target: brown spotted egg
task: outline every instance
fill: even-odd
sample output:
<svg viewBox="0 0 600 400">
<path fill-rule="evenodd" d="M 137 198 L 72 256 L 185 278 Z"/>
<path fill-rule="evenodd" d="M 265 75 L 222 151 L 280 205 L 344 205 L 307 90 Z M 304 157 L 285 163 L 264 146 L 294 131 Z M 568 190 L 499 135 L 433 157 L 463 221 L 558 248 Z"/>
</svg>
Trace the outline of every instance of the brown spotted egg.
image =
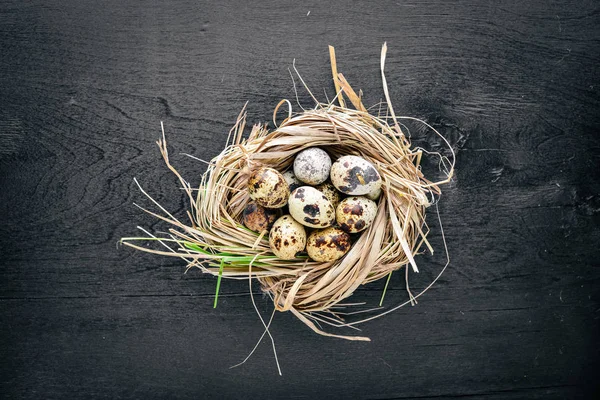
<svg viewBox="0 0 600 400">
<path fill-rule="evenodd" d="M 288 185 L 283 175 L 273 168 L 263 167 L 253 172 L 248 179 L 248 188 L 250 197 L 258 204 L 267 208 L 280 208 L 286 205 L 290 192 Z"/>
<path fill-rule="evenodd" d="M 316 230 L 311 233 L 308 238 L 306 248 L 309 257 L 315 261 L 323 262 L 334 261 L 339 259 L 347 253 L 351 247 L 351 239 L 349 234 L 338 228 L 330 227 L 329 228 Z"/>
<path fill-rule="evenodd" d="M 363 195 L 372 192 L 381 187 L 382 181 L 380 174 L 372 164 L 361 157 L 349 155 L 341 157 L 332 165 L 330 174 L 333 185 L 341 192 L 350 195 Z"/>
<path fill-rule="evenodd" d="M 373 223 L 377 212 L 377 205 L 374 201 L 362 196 L 355 196 L 346 198 L 340 202 L 336 209 L 336 220 L 340 227 L 340 228 L 349 233 L 356 233 L 365 229 Z"/>
<path fill-rule="evenodd" d="M 282 174 L 287 183 L 289 187 L 290 192 L 294 190 L 298 187 L 303 186 L 303 184 L 294 174 L 293 170 L 288 170 Z"/>
<path fill-rule="evenodd" d="M 250 201 L 246 206 L 243 212 L 243 224 L 249 229 L 256 232 L 261 232 L 265 230 L 269 230 L 277 218 L 278 210 L 270 209 L 261 206 L 252 201 Z"/>
<path fill-rule="evenodd" d="M 294 259 L 296 254 L 304 250 L 306 243 L 306 235 L 305 228 L 289 215 L 285 215 L 276 220 L 269 234 L 269 244 L 272 251 L 278 258 L 286 260 Z"/>
<path fill-rule="evenodd" d="M 337 190 L 334 185 L 328 182 L 326 182 L 314 187 L 326 196 L 334 208 L 336 208 L 340 201 L 340 194 Z"/>
<path fill-rule="evenodd" d="M 335 209 L 325 195 L 314 188 L 309 186 L 301 186 L 293 191 L 290 196 L 288 201 L 289 211 L 294 219 L 303 225 L 315 228 L 323 228 L 332 225 L 335 221 Z"/>
<path fill-rule="evenodd" d="M 330 174 L 331 165 L 332 165 L 331 159 L 325 151 L 317 147 L 312 147 L 299 152 L 294 160 L 293 169 L 295 176 L 301 181 L 310 185 L 317 185 L 326 181 Z"/>
</svg>

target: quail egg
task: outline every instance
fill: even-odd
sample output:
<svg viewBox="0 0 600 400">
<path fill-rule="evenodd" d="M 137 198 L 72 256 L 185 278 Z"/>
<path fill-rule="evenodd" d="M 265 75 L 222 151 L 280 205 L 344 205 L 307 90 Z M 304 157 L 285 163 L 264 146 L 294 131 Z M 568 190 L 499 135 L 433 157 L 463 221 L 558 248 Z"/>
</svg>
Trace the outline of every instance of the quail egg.
<svg viewBox="0 0 600 400">
<path fill-rule="evenodd" d="M 324 262 L 337 260 L 344 256 L 348 252 L 351 247 L 351 239 L 349 234 L 338 228 L 330 227 L 329 228 L 316 230 L 311 233 L 308 238 L 306 248 L 309 257 L 315 261 Z"/>
<path fill-rule="evenodd" d="M 269 244 L 272 251 L 278 258 L 286 260 L 294 259 L 297 253 L 304 250 L 306 243 L 306 235 L 305 228 L 291 217 L 290 215 L 285 215 L 276 220 L 269 234 Z"/>
<path fill-rule="evenodd" d="M 278 211 L 266 208 L 259 205 L 255 202 L 251 200 L 246 206 L 243 212 L 243 224 L 249 229 L 256 232 L 261 232 L 265 230 L 269 230 L 277 218 Z"/>
<path fill-rule="evenodd" d="M 293 165 L 294 175 L 301 181 L 310 185 L 317 185 L 324 182 L 329 176 L 332 163 L 328 154 L 322 149 L 317 147 L 313 147 L 304 150 L 297 154 Z"/>
<path fill-rule="evenodd" d="M 340 227 L 340 228 L 349 233 L 354 233 L 362 231 L 372 224 L 375 218 L 377 211 L 377 205 L 374 201 L 362 196 L 355 196 L 346 198 L 340 202 L 336 209 L 336 220 Z"/>
<path fill-rule="evenodd" d="M 381 186 L 378 186 L 373 190 L 365 195 L 368 199 L 375 201 L 381 196 L 382 190 Z"/>
<path fill-rule="evenodd" d="M 282 174 L 273 168 L 263 167 L 253 172 L 248 179 L 248 188 L 250 197 L 258 204 L 267 208 L 280 208 L 286 205 L 290 192 L 288 185 Z"/>
<path fill-rule="evenodd" d="M 328 182 L 326 182 L 314 187 L 326 196 L 335 209 L 340 201 L 340 194 L 337 190 L 334 185 Z"/>
<path fill-rule="evenodd" d="M 287 183 L 289 187 L 290 192 L 303 185 L 303 183 L 294 175 L 294 171 L 293 170 L 289 170 L 282 174 Z"/>
<path fill-rule="evenodd" d="M 288 204 L 290 213 L 295 220 L 306 226 L 316 228 L 323 228 L 332 225 L 335 221 L 335 209 L 325 195 L 314 188 L 309 186 L 301 186 L 293 191 L 289 198 Z"/>
<path fill-rule="evenodd" d="M 342 156 L 331 166 L 331 181 L 336 188 L 343 193 L 351 195 L 363 195 L 371 192 L 381 187 L 382 181 L 381 176 L 372 164 L 359 156 Z"/>
</svg>

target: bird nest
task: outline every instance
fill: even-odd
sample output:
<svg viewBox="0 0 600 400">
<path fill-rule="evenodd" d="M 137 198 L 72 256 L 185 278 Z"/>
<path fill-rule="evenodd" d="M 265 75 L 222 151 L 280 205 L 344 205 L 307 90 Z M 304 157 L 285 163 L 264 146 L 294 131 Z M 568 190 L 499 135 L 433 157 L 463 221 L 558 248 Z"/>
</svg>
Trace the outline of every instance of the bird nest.
<svg viewBox="0 0 600 400">
<path fill-rule="evenodd" d="M 448 182 L 452 175 L 454 162 L 440 155 L 446 179 L 434 183 L 424 177 L 420 165 L 423 151 L 411 145 L 405 126 L 408 121 L 420 124 L 439 135 L 429 124 L 416 118 L 396 116 L 391 104 L 383 71 L 386 49 L 384 44 L 381 60 L 381 70 L 385 97 L 386 115 L 373 115 L 364 106 L 361 99 L 337 70 L 334 51 L 330 48 L 333 77 L 337 95 L 330 103 L 319 103 L 312 109 L 293 114 L 291 104 L 287 99 L 279 103 L 273 113 L 274 130 L 262 124 L 254 125 L 245 139 L 246 113 L 243 109 L 229 135 L 225 149 L 209 162 L 199 188 L 193 188 L 171 164 L 164 135 L 158 143 L 166 165 L 177 175 L 189 200 L 188 221 L 182 222 L 153 200 L 159 211 L 146 211 L 171 225 L 168 237 L 123 238 L 122 243 L 143 251 L 182 258 L 188 265 L 218 277 L 218 288 L 221 278 L 257 279 L 262 290 L 272 298 L 276 310 L 291 312 L 317 333 L 353 340 L 369 340 L 365 337 L 333 334 L 322 329 L 320 322 L 334 326 L 352 326 L 341 317 L 352 304 L 347 303 L 348 299 L 359 286 L 378 280 L 403 267 L 419 272 L 414 257 L 426 247 L 433 251 L 427 240 L 428 229 L 425 220 L 425 209 L 435 202 L 440 192 L 439 185 Z M 346 155 L 357 155 L 371 162 L 378 170 L 382 179 L 382 193 L 377 203 L 378 209 L 374 222 L 356 237 L 351 249 L 343 258 L 333 262 L 315 262 L 303 254 L 289 261 L 277 258 L 271 250 L 266 232 L 258 233 L 248 230 L 242 223 L 243 211 L 250 199 L 247 188 L 249 175 L 257 168 L 267 166 L 282 172 L 289 168 L 298 152 L 315 145 L 325 150 L 334 158 Z M 135 244 L 140 240 L 160 241 L 168 249 L 162 250 Z M 281 106 L 287 106 L 288 116 L 278 124 L 276 117 Z M 411 302 L 415 299 L 408 289 Z"/>
</svg>

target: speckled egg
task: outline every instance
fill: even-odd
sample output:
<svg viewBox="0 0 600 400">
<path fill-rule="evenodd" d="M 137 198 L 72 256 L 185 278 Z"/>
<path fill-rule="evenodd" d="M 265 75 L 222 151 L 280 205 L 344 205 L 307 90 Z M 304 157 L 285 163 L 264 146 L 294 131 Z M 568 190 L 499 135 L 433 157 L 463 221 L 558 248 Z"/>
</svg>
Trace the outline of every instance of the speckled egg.
<svg viewBox="0 0 600 400">
<path fill-rule="evenodd" d="M 341 198 L 340 193 L 331 183 L 326 182 L 314 187 L 319 191 L 325 195 L 330 202 L 335 209 L 339 203 Z"/>
<path fill-rule="evenodd" d="M 325 195 L 314 188 L 309 186 L 301 186 L 293 191 L 289 198 L 288 204 L 290 213 L 295 220 L 306 226 L 316 228 L 323 228 L 332 225 L 335 221 L 335 209 Z"/>
<path fill-rule="evenodd" d="M 305 228 L 289 215 L 285 215 L 276 220 L 269 234 L 269 244 L 272 251 L 278 258 L 286 260 L 294 259 L 296 254 L 304 250 L 306 243 L 306 235 Z"/>
<path fill-rule="evenodd" d="M 329 228 L 316 230 L 311 233 L 307 240 L 306 249 L 309 257 L 315 261 L 323 262 L 334 261 L 339 259 L 345 255 L 351 248 L 351 239 L 349 234 L 338 228 L 330 227 Z"/>
<path fill-rule="evenodd" d="M 349 233 L 354 233 L 362 231 L 372 224 L 375 218 L 377 211 L 377 205 L 374 201 L 362 196 L 354 196 L 346 198 L 340 202 L 336 209 L 336 220 L 340 227 L 340 228 Z"/>
<path fill-rule="evenodd" d="M 284 171 L 283 176 L 287 183 L 289 187 L 290 193 L 298 187 L 303 186 L 303 184 L 294 174 L 293 170 L 289 170 L 285 172 Z"/>
<path fill-rule="evenodd" d="M 304 150 L 297 154 L 294 161 L 293 170 L 296 177 L 303 182 L 310 185 L 317 185 L 326 181 L 330 174 L 331 165 L 332 165 L 331 159 L 325 151 L 317 147 L 313 147 Z"/>
<path fill-rule="evenodd" d="M 343 193 L 351 195 L 363 195 L 371 192 L 381 187 L 382 181 L 380 174 L 372 164 L 363 158 L 356 156 L 342 156 L 331 166 L 331 181 L 336 188 Z"/>
<path fill-rule="evenodd" d="M 381 196 L 382 190 L 381 186 L 378 186 L 373 190 L 365 195 L 368 199 L 375 201 Z"/>
<path fill-rule="evenodd" d="M 286 205 L 290 192 L 288 185 L 282 174 L 273 168 L 263 167 L 253 172 L 248 179 L 248 188 L 250 197 L 258 204 L 267 208 L 280 208 Z"/>
<path fill-rule="evenodd" d="M 243 224 L 249 229 L 256 232 L 261 232 L 265 230 L 269 230 L 277 218 L 278 210 L 270 209 L 261 206 L 252 201 L 250 201 L 246 206 L 243 212 Z"/>
</svg>

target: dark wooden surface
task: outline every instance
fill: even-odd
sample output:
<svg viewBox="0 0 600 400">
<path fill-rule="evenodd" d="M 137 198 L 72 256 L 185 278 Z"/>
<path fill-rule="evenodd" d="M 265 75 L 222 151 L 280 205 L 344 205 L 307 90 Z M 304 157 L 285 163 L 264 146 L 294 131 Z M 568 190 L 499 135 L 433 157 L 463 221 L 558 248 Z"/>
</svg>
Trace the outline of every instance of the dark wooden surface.
<svg viewBox="0 0 600 400">
<path fill-rule="evenodd" d="M 3 398 L 57 399 L 72 398 L 363 398 L 367 399 L 416 398 L 591 398 L 598 387 L 600 316 L 599 248 L 600 8 L 597 2 L 523 1 L 481 2 L 313 2 L 301 6 L 290 2 L 142 1 L 4 1 L 0 5 L 0 356 L 0 393 Z M 164 120 L 174 162 L 192 183 L 198 183 L 203 167 L 179 152 L 209 158 L 218 153 L 240 108 L 249 100 L 249 123 L 268 120 L 279 99 L 294 97 L 289 72 L 293 58 L 308 84 L 322 99 L 333 94 L 326 45 L 336 45 L 340 69 L 354 86 L 364 90 L 367 105 L 380 101 L 379 51 L 384 40 L 389 44 L 387 71 L 392 100 L 398 113 L 426 118 L 447 136 L 458 154 L 456 179 L 444 189 L 440 207 L 452 260 L 451 268 L 419 304 L 362 326 L 371 343 L 355 343 L 318 336 L 289 314 L 277 314 L 272 327 L 284 376 L 278 377 L 268 341 L 261 345 L 251 360 L 238 369 L 228 369 L 246 356 L 262 332 L 244 282 L 224 281 L 219 308 L 211 308 L 215 280 L 192 270 L 185 275 L 183 263 L 116 247 L 118 238 L 136 233 L 136 224 L 157 231 L 165 227 L 137 210 L 131 203 L 147 204 L 133 182 L 134 176 L 166 207 L 181 215 L 187 206 L 174 178 L 165 168 L 154 143 Z M 419 256 L 421 275 L 410 278 L 415 291 L 427 284 L 443 265 L 442 245 L 434 213 L 429 213 L 436 256 Z M 380 282 L 359 290 L 353 298 L 375 306 L 384 284 Z M 402 277 L 396 274 L 385 302 L 389 306 L 406 300 Z M 416 142 L 437 148 L 434 138 L 413 131 Z M 257 294 L 259 310 L 269 313 L 269 301 Z M 300 102 L 310 107 L 310 98 L 301 91 Z"/>
</svg>

